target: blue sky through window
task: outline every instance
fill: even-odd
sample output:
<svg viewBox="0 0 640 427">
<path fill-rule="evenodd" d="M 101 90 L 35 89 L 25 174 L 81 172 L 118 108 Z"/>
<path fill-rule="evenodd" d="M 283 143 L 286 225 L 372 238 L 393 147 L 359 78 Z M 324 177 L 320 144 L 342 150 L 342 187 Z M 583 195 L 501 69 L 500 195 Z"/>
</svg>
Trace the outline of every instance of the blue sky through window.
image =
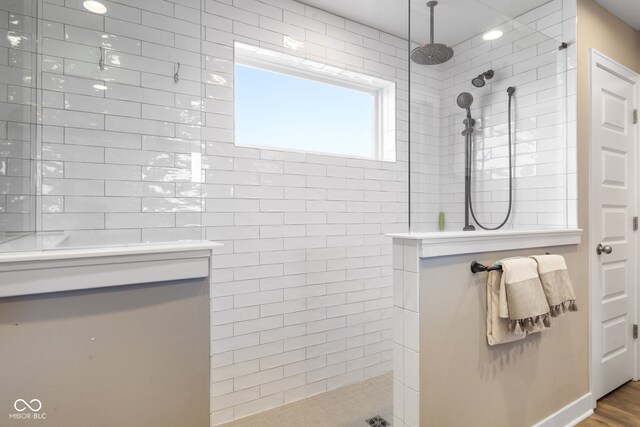
<svg viewBox="0 0 640 427">
<path fill-rule="evenodd" d="M 240 145 L 259 146 L 362 157 L 374 157 L 374 98 L 372 94 L 337 86 L 237 64 L 235 68 L 235 132 L 236 144 Z"/>
</svg>

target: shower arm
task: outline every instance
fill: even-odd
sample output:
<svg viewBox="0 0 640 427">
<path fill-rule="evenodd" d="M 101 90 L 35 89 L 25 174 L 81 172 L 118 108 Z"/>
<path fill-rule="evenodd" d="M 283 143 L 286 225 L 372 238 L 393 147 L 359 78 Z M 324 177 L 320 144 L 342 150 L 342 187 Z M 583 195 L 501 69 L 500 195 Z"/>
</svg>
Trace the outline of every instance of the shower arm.
<svg viewBox="0 0 640 427">
<path fill-rule="evenodd" d="M 434 44 L 434 24 L 435 20 L 434 15 L 434 9 L 437 4 L 437 1 L 431 1 L 427 4 L 430 9 L 430 44 Z"/>
</svg>

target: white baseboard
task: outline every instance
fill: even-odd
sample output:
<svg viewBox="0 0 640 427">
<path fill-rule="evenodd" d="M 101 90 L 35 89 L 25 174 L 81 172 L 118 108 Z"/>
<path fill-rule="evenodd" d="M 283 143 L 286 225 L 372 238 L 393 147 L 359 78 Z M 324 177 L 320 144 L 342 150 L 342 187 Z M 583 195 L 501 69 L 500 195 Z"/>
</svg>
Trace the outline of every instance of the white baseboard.
<svg viewBox="0 0 640 427">
<path fill-rule="evenodd" d="M 591 393 L 588 393 L 567 405 L 534 425 L 533 427 L 567 427 L 574 426 L 591 415 L 593 414 L 593 397 Z"/>
</svg>

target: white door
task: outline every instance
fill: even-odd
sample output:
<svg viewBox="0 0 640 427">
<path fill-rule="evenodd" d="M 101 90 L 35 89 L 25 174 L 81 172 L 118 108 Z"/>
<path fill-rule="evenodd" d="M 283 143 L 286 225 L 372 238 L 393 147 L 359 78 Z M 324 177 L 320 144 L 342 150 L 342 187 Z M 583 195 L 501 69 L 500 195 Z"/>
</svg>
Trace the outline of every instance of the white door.
<svg viewBox="0 0 640 427">
<path fill-rule="evenodd" d="M 635 176 L 635 148 L 636 136 L 633 115 L 636 104 L 637 75 L 631 71 L 592 50 L 591 69 L 591 117 L 590 204 L 591 298 L 592 317 L 591 322 L 592 391 L 596 400 L 633 378 L 635 370 L 635 345 L 633 337 L 633 326 L 635 319 L 635 237 L 633 226 L 636 193 Z"/>
</svg>

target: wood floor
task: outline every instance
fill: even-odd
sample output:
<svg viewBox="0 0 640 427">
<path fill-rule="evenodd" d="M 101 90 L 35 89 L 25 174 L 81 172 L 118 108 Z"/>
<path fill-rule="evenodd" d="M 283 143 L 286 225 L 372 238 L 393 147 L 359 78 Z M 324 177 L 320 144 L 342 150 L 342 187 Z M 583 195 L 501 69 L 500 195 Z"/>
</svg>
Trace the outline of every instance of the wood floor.
<svg viewBox="0 0 640 427">
<path fill-rule="evenodd" d="M 597 403 L 597 406 L 594 415 L 577 425 L 581 427 L 624 426 L 636 427 L 640 425 L 640 382 L 635 382 L 631 381 L 600 399 Z"/>
</svg>

